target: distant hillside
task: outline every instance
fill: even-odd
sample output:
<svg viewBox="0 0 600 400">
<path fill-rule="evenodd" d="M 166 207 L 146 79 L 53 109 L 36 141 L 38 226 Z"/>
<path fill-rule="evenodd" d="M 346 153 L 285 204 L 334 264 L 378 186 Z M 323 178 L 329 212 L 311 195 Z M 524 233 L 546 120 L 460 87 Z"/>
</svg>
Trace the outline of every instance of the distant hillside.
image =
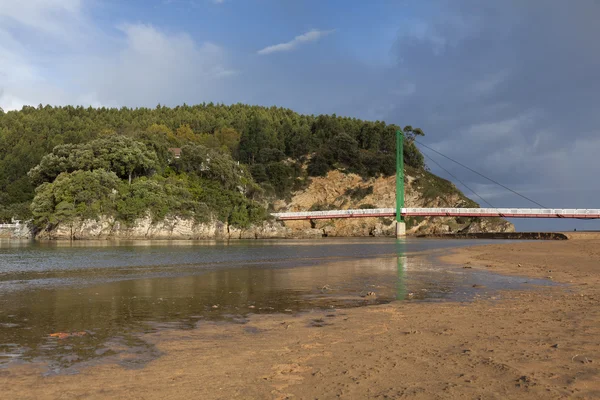
<svg viewBox="0 0 600 400">
<path fill-rule="evenodd" d="M 272 107 L 203 104 L 194 106 L 118 109 L 71 107 L 25 107 L 20 111 L 0 112 L 0 220 L 33 218 L 39 230 L 79 220 L 107 217 L 130 226 L 142 217 L 157 221 L 174 217 L 187 218 L 198 222 L 219 221 L 229 226 L 244 228 L 268 219 L 268 211 L 278 200 L 291 201 L 295 193 L 309 187 L 312 179 L 336 170 L 368 180 L 395 174 L 395 133 L 399 126 L 328 115 L 302 115 L 287 109 Z M 422 155 L 413 143 L 414 137 L 424 133 L 407 125 L 404 152 L 406 167 L 428 177 Z M 436 194 L 443 197 L 447 188 L 439 187 Z M 181 149 L 181 157 L 175 157 L 173 148 Z"/>
</svg>

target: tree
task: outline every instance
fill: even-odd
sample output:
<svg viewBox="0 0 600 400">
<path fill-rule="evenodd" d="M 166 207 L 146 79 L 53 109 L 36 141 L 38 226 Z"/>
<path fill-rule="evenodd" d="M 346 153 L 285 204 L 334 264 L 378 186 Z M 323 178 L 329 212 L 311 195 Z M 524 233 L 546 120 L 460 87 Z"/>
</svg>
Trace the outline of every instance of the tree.
<svg viewBox="0 0 600 400">
<path fill-rule="evenodd" d="M 260 164 L 255 164 L 250 167 L 250 171 L 252 175 L 252 176 L 256 182 L 261 183 L 268 181 L 269 177 L 267 175 L 266 170 L 264 165 Z"/>
<path fill-rule="evenodd" d="M 197 138 L 194 133 L 190 126 L 188 124 L 184 124 L 177 128 L 177 129 L 175 133 L 175 137 L 181 142 L 184 142 L 195 141 Z"/>
<path fill-rule="evenodd" d="M 207 133 L 206 133 L 199 135 L 197 142 L 199 144 L 205 147 L 213 149 L 218 149 L 222 146 L 218 139 L 215 135 Z"/>
<path fill-rule="evenodd" d="M 273 182 L 286 197 L 292 189 L 288 184 L 306 173 L 302 169 L 291 172 L 280 166 L 269 165 L 291 159 L 303 165 L 308 158 L 308 176 L 320 176 L 337 167 L 366 176 L 395 174 L 395 133 L 399 126 L 378 121 L 365 121 L 333 115 L 301 115 L 289 109 L 238 104 L 232 105 L 199 104 L 170 108 L 161 105 L 151 109 L 146 108 L 38 107 L 24 107 L 19 111 L 0 113 L 0 218 L 16 213 L 26 216 L 25 207 L 34 198 L 36 185 L 51 183 L 63 172 L 105 170 L 114 172 L 126 182 L 120 189 L 132 186 L 144 178 L 158 182 L 161 178 L 180 179 L 189 191 L 196 204 L 205 204 L 204 213 L 226 220 L 234 206 L 250 200 L 260 200 L 263 192 L 274 193 Z M 413 141 L 423 134 L 422 130 L 406 125 L 404 153 L 406 164 L 418 169 L 424 167 L 423 157 Z M 183 148 L 191 144 L 204 145 L 203 156 L 211 160 L 187 165 L 172 157 L 169 148 L 178 147 Z M 179 207 L 181 213 L 192 212 L 193 206 L 170 202 L 168 207 Z M 60 208 L 65 218 L 70 211 L 69 205 Z M 149 203 L 143 203 L 144 207 L 154 207 Z M 260 180 L 262 190 L 254 180 Z"/>
<path fill-rule="evenodd" d="M 363 165 L 365 174 L 370 177 L 373 177 L 380 173 L 381 169 L 381 158 L 379 154 L 363 150 L 360 151 L 361 164 Z"/>
<path fill-rule="evenodd" d="M 359 162 L 359 150 L 357 141 L 355 139 L 344 133 L 340 133 L 333 138 L 330 142 L 329 146 L 330 150 L 337 161 L 347 165 L 348 166 L 356 166 Z"/>
<path fill-rule="evenodd" d="M 175 177 L 171 178 L 153 177 L 151 178 L 144 177 L 134 180 L 133 185 L 121 186 L 117 208 L 117 218 L 131 224 L 138 218 L 149 216 L 155 221 L 161 220 L 168 216 L 191 217 L 203 219 L 205 215 L 196 215 L 196 211 L 199 210 L 197 202 L 194 200 L 186 181 Z"/>
<path fill-rule="evenodd" d="M 327 159 L 320 153 L 316 153 L 311 159 L 308 165 L 307 171 L 309 176 L 325 176 L 331 167 Z"/>
<path fill-rule="evenodd" d="M 29 171 L 28 175 L 34 183 L 51 182 L 60 174 L 64 172 L 72 172 L 78 170 L 91 170 L 101 168 L 109 169 L 109 165 L 104 160 L 96 159 L 93 150 L 87 145 L 77 145 L 67 144 L 55 147 L 51 153 L 43 157 L 39 164 Z"/>
<path fill-rule="evenodd" d="M 423 136 L 425 135 L 421 128 L 413 128 L 412 126 L 408 125 L 406 126 L 405 126 L 403 131 L 405 136 L 409 141 L 413 141 L 415 140 L 417 136 Z"/>
<path fill-rule="evenodd" d="M 178 164 L 182 171 L 189 173 L 193 173 L 199 176 L 203 176 L 210 168 L 210 162 L 213 152 L 204 146 L 195 144 L 188 144 L 181 148 L 181 155 Z"/>
<path fill-rule="evenodd" d="M 227 153 L 223 153 L 215 150 L 209 149 L 201 145 L 190 144 L 182 148 L 181 157 L 179 161 L 179 165 L 182 170 L 188 173 L 193 173 L 200 177 L 205 178 L 219 182 L 222 187 L 229 190 L 234 190 L 245 191 L 255 184 L 249 170 L 237 162 Z"/>
<path fill-rule="evenodd" d="M 70 223 L 77 218 L 95 218 L 101 215 L 110 214 L 114 204 L 114 196 L 121 180 L 114 173 L 101 170 L 93 171 L 77 171 L 70 173 L 61 173 L 53 183 L 44 183 L 36 189 L 36 194 L 31 204 L 31 209 L 35 224 L 40 227 L 62 223 Z"/>
<path fill-rule="evenodd" d="M 71 172 L 79 170 L 88 170 L 103 169 L 114 172 L 120 177 L 127 177 L 130 185 L 134 174 L 150 174 L 158 166 L 158 159 L 155 152 L 147 148 L 145 144 L 126 136 L 116 135 L 98 139 L 87 144 L 79 145 L 66 144 L 55 147 L 51 153 L 43 157 L 39 164 L 29 171 L 28 175 L 35 183 L 52 182 L 61 172 Z"/>
<path fill-rule="evenodd" d="M 150 174 L 157 167 L 158 161 L 155 151 L 150 150 L 142 143 L 124 136 L 117 136 L 99 140 L 91 143 L 92 146 L 96 145 L 100 155 L 100 160 L 109 163 L 109 170 L 114 172 L 121 177 L 128 177 L 129 184 L 131 185 L 133 174 Z"/>
<path fill-rule="evenodd" d="M 226 127 L 217 130 L 214 135 L 222 147 L 227 148 L 232 156 L 236 154 L 238 150 L 241 135 L 233 128 Z"/>
<path fill-rule="evenodd" d="M 173 134 L 172 130 L 167 126 L 163 124 L 161 124 L 153 123 L 153 124 L 149 126 L 146 130 L 147 133 L 158 136 L 163 136 L 169 139 L 171 139 L 175 137 Z"/>
<path fill-rule="evenodd" d="M 403 151 L 404 149 L 404 159 L 406 164 L 419 169 L 424 168 L 425 166 L 424 158 L 422 154 L 418 149 L 415 142 L 417 136 L 424 136 L 424 132 L 419 128 L 414 128 L 409 125 L 404 127 L 404 131 L 405 137 Z"/>
<path fill-rule="evenodd" d="M 268 180 L 275 190 L 275 192 L 279 197 L 283 197 L 289 192 L 293 185 L 294 180 L 293 175 L 293 168 L 281 162 L 271 162 L 265 166 L 265 170 L 268 177 Z"/>
<path fill-rule="evenodd" d="M 265 112 L 257 112 L 259 111 L 252 113 L 245 130 L 242 133 L 239 145 L 239 153 L 240 161 L 250 164 L 255 164 L 258 153 L 261 149 L 269 147 L 279 148 L 279 144 L 276 138 L 277 136 L 275 132 L 274 127 L 269 121 L 268 116 Z"/>
<path fill-rule="evenodd" d="M 299 158 L 305 156 L 310 153 L 311 146 L 313 138 L 312 137 L 310 127 L 303 123 L 302 125 L 290 127 L 289 132 L 285 137 L 285 154 L 295 158 Z"/>
<path fill-rule="evenodd" d="M 147 130 L 138 131 L 134 133 L 133 138 L 135 141 L 143 143 L 147 149 L 155 152 L 157 159 L 157 169 L 164 169 L 169 163 L 172 157 L 172 152 L 168 149 L 172 147 L 170 138 L 174 136 L 171 134 L 165 133 L 160 125 L 154 125 Z"/>
<path fill-rule="evenodd" d="M 258 162 L 263 163 L 278 162 L 284 159 L 285 155 L 281 150 L 274 148 L 264 148 L 259 150 L 257 160 Z"/>
</svg>

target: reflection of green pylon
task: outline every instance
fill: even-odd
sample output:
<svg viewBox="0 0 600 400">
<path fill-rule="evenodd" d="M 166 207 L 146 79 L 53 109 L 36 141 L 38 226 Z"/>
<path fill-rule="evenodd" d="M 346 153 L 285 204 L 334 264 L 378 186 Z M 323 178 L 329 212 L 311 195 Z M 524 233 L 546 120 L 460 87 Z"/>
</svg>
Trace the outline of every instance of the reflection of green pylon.
<svg viewBox="0 0 600 400">
<path fill-rule="evenodd" d="M 406 257 L 404 254 L 404 242 L 397 239 L 397 283 L 396 300 L 404 300 L 406 297 L 406 290 L 405 279 Z"/>
</svg>

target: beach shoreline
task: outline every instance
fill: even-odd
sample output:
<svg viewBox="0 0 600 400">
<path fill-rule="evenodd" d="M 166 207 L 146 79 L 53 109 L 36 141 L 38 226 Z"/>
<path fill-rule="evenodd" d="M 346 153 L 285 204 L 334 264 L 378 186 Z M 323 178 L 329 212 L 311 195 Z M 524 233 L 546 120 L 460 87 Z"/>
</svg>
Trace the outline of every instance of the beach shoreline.
<svg viewBox="0 0 600 400">
<path fill-rule="evenodd" d="M 22 399 L 86 398 L 177 399 L 181 398 L 228 399 L 271 398 L 275 399 L 384 398 L 475 398 L 498 399 L 599 398 L 600 391 L 600 237 L 582 234 L 565 241 L 503 243 L 454 249 L 435 256 L 463 268 L 483 269 L 502 274 L 548 279 L 561 284 L 529 290 L 504 291 L 463 303 L 399 301 L 379 306 L 313 312 L 296 316 L 279 314 L 250 316 L 245 324 L 203 323 L 193 330 L 167 330 L 145 335 L 144 339 L 154 344 L 163 355 L 140 369 L 126 369 L 114 363 L 85 368 L 77 375 L 43 376 L 41 366 L 25 365 L 0 370 L 0 385 L 7 398 Z"/>
</svg>

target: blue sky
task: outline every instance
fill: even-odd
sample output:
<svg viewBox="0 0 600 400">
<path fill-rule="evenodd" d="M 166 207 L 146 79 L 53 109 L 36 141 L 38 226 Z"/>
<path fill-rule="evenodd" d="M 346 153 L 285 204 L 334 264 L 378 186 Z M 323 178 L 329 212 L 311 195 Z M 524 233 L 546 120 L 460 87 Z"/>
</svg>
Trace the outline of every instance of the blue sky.
<svg viewBox="0 0 600 400">
<path fill-rule="evenodd" d="M 365 1 L 319 0 L 0 0 L 0 107 L 6 110 L 21 108 L 25 104 L 78 104 L 98 106 L 148 106 L 206 102 L 243 103 L 285 106 L 303 113 L 329 113 L 422 127 L 428 144 L 550 207 L 600 208 L 598 178 L 600 146 L 598 100 L 600 89 L 600 26 L 600 2 L 593 0 L 508 0 L 489 2 L 474 0 L 381 0 Z M 444 162 L 445 166 L 496 206 L 531 206 L 525 201 L 489 184 L 472 174 Z M 600 229 L 600 223 L 575 221 L 519 221 L 519 229 Z M 430 163 L 432 171 L 446 177 L 446 173 Z"/>
</svg>

